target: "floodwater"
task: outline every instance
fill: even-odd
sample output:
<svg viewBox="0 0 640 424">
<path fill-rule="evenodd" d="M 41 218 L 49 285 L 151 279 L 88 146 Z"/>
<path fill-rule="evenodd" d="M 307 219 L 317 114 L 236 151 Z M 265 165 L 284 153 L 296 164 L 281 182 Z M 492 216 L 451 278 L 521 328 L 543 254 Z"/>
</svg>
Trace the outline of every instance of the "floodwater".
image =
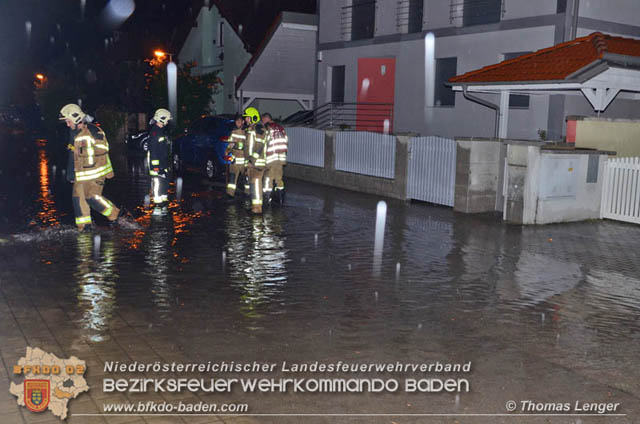
<svg viewBox="0 0 640 424">
<path fill-rule="evenodd" d="M 380 264 L 373 257 L 378 198 L 298 181 L 287 181 L 286 206 L 267 208 L 263 216 L 252 216 L 243 202 L 225 200 L 222 185 L 209 185 L 196 176 L 185 176 L 181 201 L 172 200 L 167 216 L 155 217 L 143 203 L 151 185 L 143 161 L 113 147 L 115 178 L 108 181 L 104 194 L 136 218 L 128 227 L 112 231 L 100 219 L 95 234 L 75 233 L 69 186 L 61 173 L 66 159 L 52 143 L 22 135 L 4 136 L 0 161 L 0 265 L 0 422 L 33 423 L 34 414 L 16 406 L 7 382 L 21 380 L 10 372 L 29 345 L 65 357 L 74 355 L 87 361 L 90 392 L 70 402 L 71 422 L 174 422 L 551 423 L 631 423 L 640 421 L 640 264 L 637 253 L 640 227 L 612 222 L 592 222 L 532 227 L 508 225 L 492 214 L 475 216 L 455 213 L 449 208 L 389 200 Z M 277 363 L 274 373 L 224 373 L 223 378 L 395 378 L 403 386 L 393 393 L 246 393 L 241 390 L 220 394 L 162 394 L 103 393 L 104 361 Z M 313 414 L 308 416 L 144 416 L 122 417 L 72 416 L 83 412 L 101 413 L 106 402 L 137 402 L 141 400 L 246 402 L 250 414 Z M 313 374 L 282 372 L 282 363 L 415 364 L 471 362 L 471 372 L 447 374 L 406 372 Z M 459 393 L 408 393 L 403 389 L 405 378 L 467 378 L 471 388 Z M 542 416 L 509 416 L 505 404 L 512 399 L 522 414 L 522 401 L 551 404 L 570 403 L 572 411 Z M 613 416 L 590 416 L 574 408 L 576 402 L 619 403 Z"/>
</svg>

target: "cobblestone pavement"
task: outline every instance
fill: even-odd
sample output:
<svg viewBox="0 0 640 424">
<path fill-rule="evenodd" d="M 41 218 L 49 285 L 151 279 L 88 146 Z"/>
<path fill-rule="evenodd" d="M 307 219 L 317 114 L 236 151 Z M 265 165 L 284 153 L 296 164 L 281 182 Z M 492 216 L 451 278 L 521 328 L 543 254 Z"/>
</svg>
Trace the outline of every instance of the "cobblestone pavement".
<svg viewBox="0 0 640 424">
<path fill-rule="evenodd" d="M 12 370 L 30 345 L 64 358 L 75 356 L 86 361 L 89 390 L 69 402 L 69 423 L 335 423 L 634 423 L 640 418 L 640 333 L 640 267 L 637 256 L 640 227 L 607 221 L 528 227 L 506 225 L 493 215 L 462 215 L 444 207 L 388 201 L 388 211 L 380 274 L 373 271 L 374 230 L 378 198 L 289 180 L 286 206 L 269 208 L 262 217 L 251 217 L 243 203 L 224 200 L 220 186 L 207 186 L 197 178 L 186 178 L 180 201 L 173 200 L 168 215 L 156 218 L 143 205 L 149 184 L 141 161 L 118 156 L 113 160 L 118 176 L 107 184 L 107 194 L 132 212 L 140 228 L 111 231 L 102 227 L 93 234 L 76 234 L 71 225 L 68 185 L 53 168 L 46 149 L 35 149 L 23 171 L 4 163 L 3 198 L 0 250 L 0 423 L 60 423 L 50 412 L 36 414 L 18 406 L 8 384 L 23 381 Z M 190 393 L 114 393 L 103 390 L 104 378 L 298 378 L 305 377 L 398 379 L 444 377 L 468 379 L 470 392 L 452 393 L 278 393 Z M 202 416 L 85 416 L 104 413 L 105 404 L 150 402 L 248 404 L 249 414 L 314 414 L 309 416 L 212 415 Z M 304 374 L 283 371 L 283 363 L 415 364 L 472 362 L 470 373 L 424 374 L 412 372 Z M 105 362 L 146 363 L 276 363 L 274 373 L 133 373 L 105 371 Z M 622 416 L 468 416 L 464 414 L 507 414 L 506 401 L 516 401 L 521 414 L 524 400 L 548 404 L 569 403 L 573 413 L 576 402 L 612 402 Z"/>
</svg>

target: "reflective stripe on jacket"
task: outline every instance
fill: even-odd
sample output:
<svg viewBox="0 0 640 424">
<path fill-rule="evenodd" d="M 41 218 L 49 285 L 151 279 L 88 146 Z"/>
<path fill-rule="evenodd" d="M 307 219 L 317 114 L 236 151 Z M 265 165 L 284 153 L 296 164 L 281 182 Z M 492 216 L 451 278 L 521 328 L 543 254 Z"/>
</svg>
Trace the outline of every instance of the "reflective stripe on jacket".
<svg viewBox="0 0 640 424">
<path fill-rule="evenodd" d="M 288 147 L 288 138 L 284 129 L 281 125 L 271 122 L 267 126 L 268 141 L 266 155 L 266 161 L 267 165 L 276 162 L 286 163 Z"/>
<path fill-rule="evenodd" d="M 101 129 L 92 124 L 86 124 L 86 127 L 82 128 L 75 134 L 73 148 L 75 179 L 77 181 L 85 181 L 104 177 L 109 178 L 113 178 L 113 169 L 108 155 L 109 147 L 105 134 Z"/>
</svg>

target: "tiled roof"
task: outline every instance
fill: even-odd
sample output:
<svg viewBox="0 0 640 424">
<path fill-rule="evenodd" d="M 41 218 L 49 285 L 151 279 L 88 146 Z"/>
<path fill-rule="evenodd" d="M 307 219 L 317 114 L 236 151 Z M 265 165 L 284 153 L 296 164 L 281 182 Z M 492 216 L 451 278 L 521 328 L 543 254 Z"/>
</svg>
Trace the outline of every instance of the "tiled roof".
<svg viewBox="0 0 640 424">
<path fill-rule="evenodd" d="M 544 49 L 472 71 L 449 79 L 449 83 L 485 83 L 527 81 L 555 81 L 564 80 L 575 72 L 603 58 L 605 53 L 640 57 L 640 40 L 612 36 L 596 32 L 587 36 L 579 38 Z"/>
</svg>

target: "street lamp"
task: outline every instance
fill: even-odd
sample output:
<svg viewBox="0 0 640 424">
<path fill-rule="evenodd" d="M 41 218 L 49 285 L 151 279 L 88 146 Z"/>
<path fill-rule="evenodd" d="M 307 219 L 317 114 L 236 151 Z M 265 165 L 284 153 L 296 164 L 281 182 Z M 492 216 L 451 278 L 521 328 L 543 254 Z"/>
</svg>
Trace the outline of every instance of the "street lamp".
<svg viewBox="0 0 640 424">
<path fill-rule="evenodd" d="M 173 121 L 177 123 L 177 68 L 176 64 L 172 60 L 173 54 L 165 52 L 161 50 L 155 50 L 154 54 L 158 59 L 162 60 L 165 56 L 169 55 L 169 62 L 167 65 L 167 81 L 168 97 L 169 109 L 171 113 Z"/>
<path fill-rule="evenodd" d="M 42 73 L 38 73 L 34 75 L 36 79 L 35 83 L 36 83 L 38 87 L 42 87 L 46 79 L 45 75 L 41 74 Z"/>
<path fill-rule="evenodd" d="M 172 53 L 168 53 L 161 50 L 156 50 L 155 49 L 154 54 L 158 59 L 162 60 L 165 56 L 169 56 L 169 60 L 172 61 L 172 57 L 173 55 Z"/>
</svg>

